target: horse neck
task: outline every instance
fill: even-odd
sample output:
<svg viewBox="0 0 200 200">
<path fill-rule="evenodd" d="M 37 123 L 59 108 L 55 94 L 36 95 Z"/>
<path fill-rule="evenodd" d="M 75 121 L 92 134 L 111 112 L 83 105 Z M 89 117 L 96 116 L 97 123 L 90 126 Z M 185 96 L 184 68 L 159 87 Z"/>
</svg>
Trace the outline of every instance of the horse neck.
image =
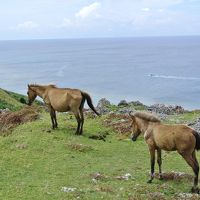
<svg viewBox="0 0 200 200">
<path fill-rule="evenodd" d="M 138 118 L 137 123 L 139 130 L 140 128 L 141 133 L 145 133 L 146 131 L 152 124 L 151 122 L 141 119 Z"/>
<path fill-rule="evenodd" d="M 35 85 L 34 90 L 39 97 L 43 98 L 43 94 L 44 94 L 47 88 L 44 86 L 36 86 Z"/>
</svg>

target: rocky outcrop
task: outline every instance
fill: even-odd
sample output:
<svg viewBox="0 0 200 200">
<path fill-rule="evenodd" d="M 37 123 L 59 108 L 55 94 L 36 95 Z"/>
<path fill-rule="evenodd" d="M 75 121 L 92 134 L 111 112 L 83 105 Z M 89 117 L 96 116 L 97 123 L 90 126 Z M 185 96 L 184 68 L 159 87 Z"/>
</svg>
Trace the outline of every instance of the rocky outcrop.
<svg viewBox="0 0 200 200">
<path fill-rule="evenodd" d="M 164 104 L 155 104 L 153 105 L 152 105 L 148 107 L 148 111 L 154 112 L 157 113 L 165 114 L 169 115 L 174 114 L 181 114 L 185 112 L 184 108 L 180 106 L 176 105 L 175 106 L 171 105 L 168 105 L 168 106 Z"/>
<path fill-rule="evenodd" d="M 105 114 L 110 112 L 109 107 L 110 106 L 111 106 L 110 100 L 109 102 L 106 98 L 101 98 L 103 99 L 100 99 L 97 105 L 97 111 L 101 114 Z"/>
<path fill-rule="evenodd" d="M 155 114 L 161 118 L 162 119 L 166 119 L 167 117 L 167 115 L 179 114 L 183 114 L 185 111 L 183 107 L 176 105 L 175 106 L 171 105 L 160 104 L 156 104 L 149 106 L 144 105 L 144 104 L 139 101 L 135 101 L 127 102 L 126 100 L 122 100 L 116 105 L 111 104 L 110 101 L 105 98 L 102 98 L 98 103 L 97 107 L 97 111 L 101 114 L 106 114 L 114 112 L 114 113 L 121 114 L 127 114 L 131 112 L 141 111 L 142 110 L 146 110 Z"/>
<path fill-rule="evenodd" d="M 196 120 L 196 121 L 188 123 L 187 125 L 191 127 L 195 130 L 200 133 L 200 118 L 199 118 L 197 119 Z"/>
<path fill-rule="evenodd" d="M 116 112 L 116 113 L 123 114 L 127 114 L 131 112 L 136 112 L 136 110 L 132 107 L 121 107 L 123 108 L 119 108 Z"/>
</svg>

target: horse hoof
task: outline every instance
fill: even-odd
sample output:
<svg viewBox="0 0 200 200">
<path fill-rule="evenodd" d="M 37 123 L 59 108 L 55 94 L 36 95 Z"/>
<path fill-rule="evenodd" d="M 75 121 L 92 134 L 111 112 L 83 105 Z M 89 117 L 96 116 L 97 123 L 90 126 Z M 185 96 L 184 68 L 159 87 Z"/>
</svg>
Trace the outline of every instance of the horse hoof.
<svg viewBox="0 0 200 200">
<path fill-rule="evenodd" d="M 192 187 L 191 192 L 194 193 L 200 194 L 200 191 L 198 187 Z"/>
<path fill-rule="evenodd" d="M 151 179 L 146 182 L 148 183 L 152 183 L 152 180 Z"/>
</svg>

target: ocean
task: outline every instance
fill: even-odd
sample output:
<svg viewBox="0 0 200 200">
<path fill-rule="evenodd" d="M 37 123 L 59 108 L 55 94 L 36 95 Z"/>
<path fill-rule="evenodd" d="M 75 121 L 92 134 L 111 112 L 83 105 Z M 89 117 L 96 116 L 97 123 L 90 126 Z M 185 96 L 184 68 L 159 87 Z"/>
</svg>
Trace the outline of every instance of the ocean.
<svg viewBox="0 0 200 200">
<path fill-rule="evenodd" d="M 92 97 L 96 105 L 99 99 L 105 97 L 113 103 L 117 103 L 121 100 L 134 101 L 138 100 L 148 105 L 156 103 L 162 103 L 176 105 L 180 105 L 188 109 L 200 109 L 200 36 L 189 36 L 187 37 L 141 37 L 135 38 L 69 39 L 9 41 L 0 41 L 0 87 L 8 90 L 26 94 L 28 83 L 46 84 L 53 83 L 60 87 L 65 87 L 78 88 L 87 91 Z"/>
</svg>

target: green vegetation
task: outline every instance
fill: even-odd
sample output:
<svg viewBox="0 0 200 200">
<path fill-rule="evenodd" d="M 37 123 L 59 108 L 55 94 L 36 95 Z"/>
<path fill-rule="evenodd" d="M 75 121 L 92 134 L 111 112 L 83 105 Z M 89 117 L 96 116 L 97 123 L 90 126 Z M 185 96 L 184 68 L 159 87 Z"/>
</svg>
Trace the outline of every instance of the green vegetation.
<svg viewBox="0 0 200 200">
<path fill-rule="evenodd" d="M 0 109 L 4 109 L 7 108 L 11 110 L 18 110 L 23 107 L 22 103 L 20 103 L 20 101 L 9 93 L 7 91 L 0 89 Z"/>
<path fill-rule="evenodd" d="M 165 121 L 170 124 L 177 123 L 182 123 L 187 124 L 189 122 L 195 121 L 200 115 L 200 110 L 194 110 L 196 111 L 191 111 L 183 113 L 184 114 L 176 115 L 172 115 Z"/>
<path fill-rule="evenodd" d="M 143 105 L 144 104 L 139 104 L 136 102 L 130 102 L 128 107 L 129 109 L 133 108 L 133 109 L 138 111 L 138 110 L 142 111 L 140 110 L 147 110 L 147 106 Z M 112 104 L 105 107 L 109 108 L 107 109 L 114 112 L 116 112 L 121 109 L 123 108 L 127 108 L 127 106 L 123 106 L 123 105 L 118 106 L 114 104 Z"/>
<path fill-rule="evenodd" d="M 156 192 L 162 193 L 164 199 L 175 199 L 178 193 L 188 193 L 192 184 L 192 179 L 183 178 L 179 180 L 175 180 L 161 181 L 157 179 L 151 184 L 146 184 L 150 167 L 149 160 L 149 153 L 146 145 L 141 136 L 135 144 L 128 139 L 118 140 L 118 134 L 114 132 L 109 128 L 104 127 L 102 124 L 106 117 L 91 119 L 86 119 L 83 136 L 75 136 L 76 122 L 73 116 L 62 114 L 58 115 L 59 128 L 56 130 L 51 130 L 50 118 L 48 113 L 42 112 L 39 120 L 21 125 L 16 128 L 10 136 L 0 138 L 0 152 L 1 156 L 0 165 L 1 180 L 0 185 L 0 199 L 18 199 L 22 200 L 33 199 L 92 199 L 151 199 L 151 196 Z M 175 152 L 163 153 L 163 168 L 164 172 L 172 172 L 170 171 L 183 172 L 193 175 L 192 171 L 182 158 Z M 104 134 L 109 133 L 106 138 L 106 141 L 89 139 L 89 136 L 96 134 Z M 132 174 L 132 178 L 128 180 L 118 178 L 128 173 Z M 67 192 L 61 191 L 63 187 L 77 188 L 72 192 Z M 97 173 L 101 173 L 99 177 L 95 179 Z"/>
<path fill-rule="evenodd" d="M 9 110 L 14 111 L 21 109 L 27 101 L 27 97 L 24 95 L 23 95 L 16 93 L 4 90 L 0 88 L 0 109 L 4 109 L 8 108 Z M 42 105 L 42 103 L 43 102 L 36 100 L 34 104 L 38 105 Z"/>
<path fill-rule="evenodd" d="M 113 200 L 117 199 L 121 200 L 126 199 L 132 200 L 155 199 L 178 199 L 179 193 L 188 193 L 191 188 L 193 180 L 193 174 L 192 170 L 180 156 L 175 152 L 163 152 L 163 172 L 168 172 L 170 177 L 174 170 L 180 174 L 173 180 L 165 180 L 161 181 L 156 178 L 151 185 L 146 183 L 149 177 L 150 165 L 149 151 L 142 137 L 134 142 L 114 131 L 112 126 L 105 127 L 105 121 L 113 121 L 114 124 L 121 123 L 120 119 L 114 117 L 109 119 L 105 116 L 93 118 L 88 116 L 85 121 L 84 130 L 83 136 L 75 136 L 76 122 L 74 115 L 59 113 L 58 118 L 59 128 L 55 130 L 51 130 L 50 114 L 40 108 L 38 110 L 39 118 L 26 109 L 12 114 L 13 123 L 16 115 L 19 115 L 17 122 L 24 123 L 12 129 L 12 134 L 8 134 L 6 137 L 0 136 L 0 199 L 11 200 L 15 199 L 26 200 L 39 200 L 70 199 L 96 200 L 100 199 Z M 3 106 L 10 106 L 9 109 L 16 110 L 24 106 L 19 102 L 21 96 L 0 90 L 0 98 Z M 200 116 L 200 111 L 195 111 L 177 115 L 172 115 L 166 121 L 166 123 L 183 123 L 194 120 Z M 90 139 L 95 135 L 99 135 L 106 136 L 105 141 L 96 139 Z M 37 119 L 36 121 L 28 122 L 29 118 L 25 113 L 29 113 L 30 119 Z M 130 174 L 131 176 L 126 181 L 126 174 Z M 38 107 L 31 107 L 31 109 L 36 111 Z M 111 110 L 117 109 L 113 105 Z M 200 155 L 197 152 L 197 159 Z M 184 172 L 183 176 L 178 176 Z M 72 191 L 66 191 L 71 188 Z M 156 172 L 158 168 L 156 164 Z M 192 197 L 194 199 L 198 198 Z"/>
</svg>

